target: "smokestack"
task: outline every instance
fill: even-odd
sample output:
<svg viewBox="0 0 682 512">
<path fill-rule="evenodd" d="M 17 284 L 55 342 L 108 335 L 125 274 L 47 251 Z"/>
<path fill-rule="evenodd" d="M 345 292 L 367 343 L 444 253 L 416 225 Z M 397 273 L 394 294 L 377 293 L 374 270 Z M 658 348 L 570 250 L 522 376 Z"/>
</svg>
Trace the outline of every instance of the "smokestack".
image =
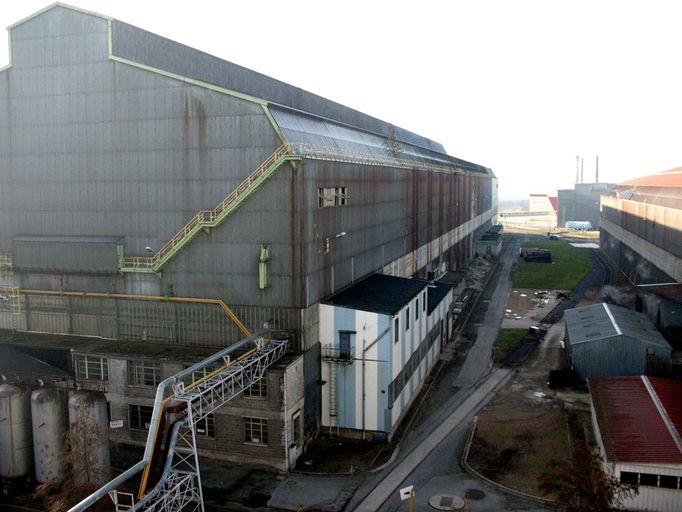
<svg viewBox="0 0 682 512">
<path fill-rule="evenodd" d="M 596 166 L 595 179 L 595 183 L 599 183 L 599 157 L 597 154 L 596 159 Z"/>
<path fill-rule="evenodd" d="M 584 175 L 584 160 L 581 156 L 580 161 L 580 183 L 583 183 Z"/>
<path fill-rule="evenodd" d="M 578 156 L 576 156 L 576 172 L 575 183 L 578 183 L 579 181 L 579 163 L 580 157 Z"/>
</svg>

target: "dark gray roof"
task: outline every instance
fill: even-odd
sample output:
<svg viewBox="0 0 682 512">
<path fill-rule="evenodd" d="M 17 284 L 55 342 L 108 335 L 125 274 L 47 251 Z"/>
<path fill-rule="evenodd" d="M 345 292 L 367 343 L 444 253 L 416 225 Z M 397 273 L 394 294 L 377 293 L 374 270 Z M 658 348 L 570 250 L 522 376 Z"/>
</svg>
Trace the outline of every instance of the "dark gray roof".
<svg viewBox="0 0 682 512">
<path fill-rule="evenodd" d="M 395 314 L 429 284 L 426 281 L 378 274 L 374 274 L 335 294 L 322 302 L 326 304 L 388 315 Z"/>
<path fill-rule="evenodd" d="M 52 378 L 67 378 L 70 374 L 41 360 L 22 353 L 6 345 L 0 344 L 0 374 L 10 377 L 19 377 Z"/>
<path fill-rule="evenodd" d="M 646 315 L 626 308 L 603 303 L 566 310 L 565 315 L 566 326 L 571 345 L 622 335 L 648 343 L 671 349 L 670 345 L 652 323 Z"/>
<path fill-rule="evenodd" d="M 439 281 L 433 283 L 428 285 L 427 294 L 427 313 L 431 314 L 435 308 L 439 305 L 448 292 L 452 289 L 454 285 L 450 283 Z"/>
<path fill-rule="evenodd" d="M 363 113 L 270 77 L 120 21 L 112 19 L 113 54 L 142 64 L 246 94 L 261 99 L 334 120 L 387 136 L 392 133 L 397 140 L 439 153 L 446 154 L 445 150 L 441 144 L 385 122 Z"/>
</svg>

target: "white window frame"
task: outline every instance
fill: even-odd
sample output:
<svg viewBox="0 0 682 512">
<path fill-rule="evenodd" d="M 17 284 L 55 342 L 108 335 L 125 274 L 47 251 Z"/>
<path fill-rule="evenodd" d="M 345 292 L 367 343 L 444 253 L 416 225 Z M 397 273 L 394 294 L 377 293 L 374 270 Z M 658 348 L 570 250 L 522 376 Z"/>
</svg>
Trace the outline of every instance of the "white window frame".
<svg viewBox="0 0 682 512">
<path fill-rule="evenodd" d="M 108 377 L 108 358 L 101 356 L 78 354 L 74 355 L 74 362 L 76 377 L 80 380 L 91 380 L 95 381 L 108 382 L 109 378 Z"/>
<path fill-rule="evenodd" d="M 268 388 L 267 375 L 264 375 L 249 387 L 244 389 L 243 396 L 250 399 L 267 399 L 268 395 Z"/>
<path fill-rule="evenodd" d="M 139 360 L 127 360 L 127 369 L 128 385 L 135 386 L 146 386 L 150 387 L 157 386 L 160 382 L 160 365 L 158 362 Z"/>
<path fill-rule="evenodd" d="M 244 443 L 267 446 L 268 444 L 268 419 L 259 417 L 247 417 L 243 417 Z"/>
</svg>

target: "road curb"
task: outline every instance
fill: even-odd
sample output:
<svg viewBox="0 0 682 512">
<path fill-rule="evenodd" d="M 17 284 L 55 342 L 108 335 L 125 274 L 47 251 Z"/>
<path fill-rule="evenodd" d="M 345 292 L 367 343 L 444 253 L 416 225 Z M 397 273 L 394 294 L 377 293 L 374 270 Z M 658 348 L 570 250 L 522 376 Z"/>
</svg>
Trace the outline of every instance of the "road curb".
<svg viewBox="0 0 682 512">
<path fill-rule="evenodd" d="M 540 503 L 547 504 L 553 504 L 554 501 L 519 491 L 496 482 L 486 477 L 469 465 L 467 460 L 476 429 L 477 426 L 478 416 L 475 416 L 472 422 L 471 430 L 465 444 L 460 464 L 465 471 L 471 475 L 486 482 L 495 487 L 507 493 L 534 500 Z"/>
</svg>

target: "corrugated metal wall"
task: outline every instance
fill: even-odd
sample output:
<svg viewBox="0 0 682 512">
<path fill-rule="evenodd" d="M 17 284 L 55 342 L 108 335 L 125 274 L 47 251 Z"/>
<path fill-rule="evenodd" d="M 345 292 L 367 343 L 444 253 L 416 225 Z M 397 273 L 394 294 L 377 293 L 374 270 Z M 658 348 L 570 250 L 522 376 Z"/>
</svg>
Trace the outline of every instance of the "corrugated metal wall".
<svg viewBox="0 0 682 512">
<path fill-rule="evenodd" d="M 652 375 L 665 376 L 670 368 L 671 350 L 622 335 L 570 345 L 569 350 L 572 364 L 583 379 L 598 376 Z M 647 372 L 647 348 L 655 349 L 655 364 L 651 373 Z"/>
<path fill-rule="evenodd" d="M 156 250 L 198 211 L 215 206 L 281 143 L 260 105 L 108 59 L 107 20 L 59 7 L 12 29 L 13 66 L 0 74 L 0 125 L 10 136 L 0 138 L 0 251 L 15 251 L 15 268 L 26 270 L 15 278 L 20 287 L 161 295 L 172 291 L 176 296 L 219 298 L 243 308 L 247 325 L 255 329 L 262 320 L 275 319 L 284 328 L 298 324 L 300 313 L 291 321 L 291 311 L 306 308 L 330 293 L 414 250 L 428 250 L 427 260 L 435 267 L 444 259 L 450 268 L 461 268 L 471 257 L 473 232 L 440 257 L 442 251 L 435 239 L 494 207 L 494 193 L 491 175 L 472 173 L 464 176 L 310 160 L 283 167 L 223 225 L 197 237 L 157 276 L 119 275 L 112 266 L 114 255 L 101 253 L 101 247 L 73 253 L 73 262 L 86 261 L 87 275 L 25 249 L 20 239 L 48 237 L 104 237 L 121 241 L 127 255 L 145 254 L 145 246 Z M 120 32 L 114 44 L 123 57 L 140 58 L 129 52 L 145 39 L 144 58 L 159 58 L 164 68 L 172 68 L 173 58 L 186 59 L 178 44 L 139 31 L 134 41 L 122 37 L 133 29 L 115 23 Z M 55 331 L 93 333 L 94 322 L 67 320 L 58 309 L 40 325 Z M 318 209 L 318 187 L 345 186 L 349 196 L 346 206 Z M 139 335 L 139 325 L 108 327 L 110 315 L 103 312 L 99 336 Z M 261 245 L 267 246 L 271 258 L 267 265 L 269 285 L 264 291 L 258 288 L 258 261 Z M 172 342 L 177 334 L 168 327 L 159 327 L 153 337 Z M 331 241 L 329 254 L 324 253 L 325 238 L 346 232 L 346 236 Z M 190 340 L 200 339 L 206 334 L 199 328 Z M 180 53 L 165 52 L 170 46 Z M 154 316 L 153 307 L 144 314 Z"/>
<path fill-rule="evenodd" d="M 682 210 L 664 207 L 612 197 L 604 197 L 602 201 L 602 215 L 608 220 L 655 245 L 678 257 L 682 257 Z"/>
</svg>

